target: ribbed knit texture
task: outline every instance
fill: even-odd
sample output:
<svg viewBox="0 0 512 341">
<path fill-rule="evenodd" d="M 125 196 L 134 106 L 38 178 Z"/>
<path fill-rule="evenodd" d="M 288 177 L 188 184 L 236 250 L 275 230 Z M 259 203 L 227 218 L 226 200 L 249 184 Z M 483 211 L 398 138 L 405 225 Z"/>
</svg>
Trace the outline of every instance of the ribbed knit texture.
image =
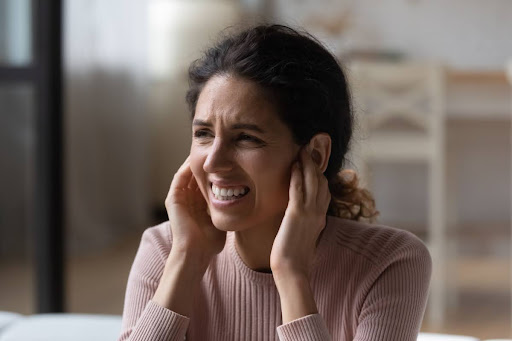
<svg viewBox="0 0 512 341">
<path fill-rule="evenodd" d="M 144 233 L 128 279 L 123 316 L 122 330 L 119 341 L 132 340 L 197 340 L 248 341 L 252 340 L 311 341 L 337 340 L 376 341 L 416 341 L 426 305 L 431 271 L 431 258 L 425 245 L 411 233 L 382 225 L 372 225 L 328 216 L 327 223 L 316 252 L 311 279 L 311 285 L 319 313 L 305 316 L 283 325 L 279 297 L 272 274 L 253 271 L 245 265 L 236 250 L 233 232 L 228 232 L 225 249 L 212 260 L 202 280 L 200 292 L 194 303 L 194 313 L 188 318 L 160 306 L 151 300 L 158 286 L 172 242 L 169 221 L 148 229 Z"/>
</svg>

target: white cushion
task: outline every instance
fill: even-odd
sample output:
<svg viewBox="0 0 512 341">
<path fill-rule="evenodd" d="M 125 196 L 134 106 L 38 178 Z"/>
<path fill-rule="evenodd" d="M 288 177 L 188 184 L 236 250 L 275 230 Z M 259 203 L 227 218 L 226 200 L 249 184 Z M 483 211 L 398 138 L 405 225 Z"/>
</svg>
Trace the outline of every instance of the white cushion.
<svg viewBox="0 0 512 341">
<path fill-rule="evenodd" d="M 0 311 L 0 333 L 10 324 L 14 322 L 19 319 L 23 318 L 23 315 L 15 313 L 10 312 L 6 312 Z"/>
<path fill-rule="evenodd" d="M 468 336 L 452 335 L 447 334 L 427 333 L 419 333 L 417 340 L 418 341 L 480 341 L 479 339 L 472 337 Z"/>
<path fill-rule="evenodd" d="M 39 314 L 26 317 L 19 314 L 4 312 L 0 312 L 0 341 L 20 341 L 24 340 L 39 341 L 66 341 L 70 340 L 77 341 L 107 341 L 115 340 L 119 337 L 121 325 L 121 316 L 109 315 L 67 314 Z M 416 341 L 480 341 L 475 337 L 429 333 L 420 333 Z M 487 340 L 490 341 L 512 341 L 512 340 Z"/>
<path fill-rule="evenodd" d="M 121 316 L 105 315 L 69 314 L 35 314 L 37 315 L 28 316 L 13 322 L 0 333 L 0 341 L 23 341 L 27 340 L 34 341 L 67 341 L 71 340 L 76 341 L 107 341 L 117 340 L 119 336 L 121 327 Z"/>
</svg>

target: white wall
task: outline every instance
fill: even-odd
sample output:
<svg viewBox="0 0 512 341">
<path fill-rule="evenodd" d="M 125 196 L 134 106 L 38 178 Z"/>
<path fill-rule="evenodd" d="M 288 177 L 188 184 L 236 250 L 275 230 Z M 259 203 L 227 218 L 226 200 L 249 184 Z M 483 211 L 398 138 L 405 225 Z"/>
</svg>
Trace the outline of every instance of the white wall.
<svg viewBox="0 0 512 341">
<path fill-rule="evenodd" d="M 442 60 L 451 65 L 462 68 L 488 68 L 493 69 L 502 68 L 505 62 L 512 57 L 512 1 L 506 0 L 427 0 L 323 0 L 309 1 L 275 0 L 276 17 L 290 23 L 302 25 L 320 35 L 335 49 L 366 48 L 370 47 L 398 49 L 415 58 L 433 58 Z M 344 35 L 338 37 L 326 34 L 322 30 L 306 24 L 311 17 L 341 18 L 347 10 L 350 14 L 344 19 L 349 21 L 349 26 Z"/>
</svg>

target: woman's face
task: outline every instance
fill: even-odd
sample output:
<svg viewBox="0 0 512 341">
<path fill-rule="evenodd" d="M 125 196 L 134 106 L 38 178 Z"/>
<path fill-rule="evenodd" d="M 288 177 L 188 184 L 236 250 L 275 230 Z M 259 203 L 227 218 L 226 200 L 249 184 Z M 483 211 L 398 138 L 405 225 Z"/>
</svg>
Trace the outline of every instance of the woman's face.
<svg viewBox="0 0 512 341">
<path fill-rule="evenodd" d="M 279 223 L 284 215 L 288 201 L 291 166 L 298 156 L 299 146 L 294 143 L 290 130 L 280 121 L 274 107 L 265 97 L 258 85 L 243 79 L 225 75 L 214 77 L 207 82 L 198 99 L 192 128 L 193 132 L 191 150 L 191 169 L 206 200 L 213 223 L 218 229 L 226 231 L 240 231 L 258 225 Z"/>
</svg>

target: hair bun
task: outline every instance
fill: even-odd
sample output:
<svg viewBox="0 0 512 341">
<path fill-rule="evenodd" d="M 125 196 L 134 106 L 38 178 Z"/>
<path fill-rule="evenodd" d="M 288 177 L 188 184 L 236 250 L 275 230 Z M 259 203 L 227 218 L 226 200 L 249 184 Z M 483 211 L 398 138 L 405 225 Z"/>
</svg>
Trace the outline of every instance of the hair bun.
<svg viewBox="0 0 512 341">
<path fill-rule="evenodd" d="M 351 169 L 345 169 L 340 171 L 334 181 L 329 184 L 331 195 L 331 201 L 328 213 L 332 215 L 347 219 L 373 223 L 379 214 L 375 206 L 375 201 L 372 195 L 367 189 L 359 187 L 359 179 L 356 172 Z"/>
</svg>

